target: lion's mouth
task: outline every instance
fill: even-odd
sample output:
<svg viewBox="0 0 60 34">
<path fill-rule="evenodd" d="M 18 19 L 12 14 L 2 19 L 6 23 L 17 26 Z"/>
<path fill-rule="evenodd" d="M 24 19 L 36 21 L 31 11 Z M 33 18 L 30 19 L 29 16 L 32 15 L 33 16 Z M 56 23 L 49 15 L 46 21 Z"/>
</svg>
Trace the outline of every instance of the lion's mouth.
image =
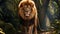
<svg viewBox="0 0 60 34">
<path fill-rule="evenodd" d="M 29 14 L 25 14 L 25 17 L 29 17 L 31 15 Z"/>
<path fill-rule="evenodd" d="M 25 16 L 28 17 L 30 16 L 30 12 L 25 12 Z"/>
</svg>

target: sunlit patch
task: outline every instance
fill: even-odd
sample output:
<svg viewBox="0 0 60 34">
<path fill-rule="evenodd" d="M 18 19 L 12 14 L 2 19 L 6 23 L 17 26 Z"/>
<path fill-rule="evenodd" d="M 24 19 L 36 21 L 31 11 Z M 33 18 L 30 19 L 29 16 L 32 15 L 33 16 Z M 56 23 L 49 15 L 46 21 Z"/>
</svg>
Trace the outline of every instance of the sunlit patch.
<svg viewBox="0 0 60 34">
<path fill-rule="evenodd" d="M 0 28 L 0 34 L 6 34 L 2 31 L 4 30 Z"/>
</svg>

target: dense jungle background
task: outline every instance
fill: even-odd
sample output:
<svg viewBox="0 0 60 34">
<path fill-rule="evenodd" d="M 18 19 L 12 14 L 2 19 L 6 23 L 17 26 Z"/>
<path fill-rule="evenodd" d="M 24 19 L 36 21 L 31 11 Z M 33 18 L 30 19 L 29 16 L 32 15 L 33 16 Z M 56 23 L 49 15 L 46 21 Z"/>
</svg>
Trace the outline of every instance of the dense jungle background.
<svg viewBox="0 0 60 34">
<path fill-rule="evenodd" d="M 20 20 L 18 16 L 18 5 L 21 0 L 0 0 L 0 32 L 3 29 L 3 32 L 5 32 L 6 34 L 15 34 L 21 32 L 21 30 L 19 30 L 19 26 L 20 26 Z M 37 29 L 40 30 L 41 28 L 40 27 L 42 27 L 42 28 L 47 28 L 42 25 L 45 25 L 46 23 L 48 25 L 47 23 L 44 22 L 44 19 L 45 17 L 44 16 L 46 16 L 47 14 L 48 18 L 50 20 L 51 23 L 50 23 L 50 28 L 49 28 L 50 30 L 54 31 L 54 34 L 59 34 L 60 33 L 60 0 L 34 0 L 35 3 L 38 11 L 38 17 L 39 17 L 39 20 L 40 22 L 39 22 L 40 23 Z M 20 28 L 22 28 L 21 26 Z M 3 28 L 1 29 L 1 28 Z M 43 17 L 43 18 L 42 17 Z M 42 22 L 43 22 L 43 23 Z"/>
</svg>

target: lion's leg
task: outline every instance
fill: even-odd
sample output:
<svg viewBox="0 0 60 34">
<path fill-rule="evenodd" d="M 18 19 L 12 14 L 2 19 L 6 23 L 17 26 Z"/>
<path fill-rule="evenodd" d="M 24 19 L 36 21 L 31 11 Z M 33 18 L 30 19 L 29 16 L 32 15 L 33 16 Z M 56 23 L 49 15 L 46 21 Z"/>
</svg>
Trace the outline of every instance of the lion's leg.
<svg viewBox="0 0 60 34">
<path fill-rule="evenodd" d="M 33 26 L 35 25 L 32 25 L 29 27 L 28 34 L 34 34 L 32 33 L 33 31 Z"/>
<path fill-rule="evenodd" d="M 37 34 L 37 27 L 34 26 L 34 34 Z"/>
<path fill-rule="evenodd" d="M 34 34 L 37 34 L 37 21 L 34 25 Z"/>
</svg>

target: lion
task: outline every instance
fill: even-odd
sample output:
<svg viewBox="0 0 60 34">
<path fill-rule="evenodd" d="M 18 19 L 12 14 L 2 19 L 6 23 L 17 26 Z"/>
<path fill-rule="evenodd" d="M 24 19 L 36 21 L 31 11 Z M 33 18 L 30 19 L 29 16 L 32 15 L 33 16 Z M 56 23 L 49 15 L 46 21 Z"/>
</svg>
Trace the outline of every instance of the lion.
<svg viewBox="0 0 60 34">
<path fill-rule="evenodd" d="M 23 22 L 21 22 L 23 26 L 25 29 L 24 33 L 25 32 L 24 34 L 31 34 L 35 33 L 33 34 L 37 34 L 37 29 L 38 19 L 37 15 L 38 17 L 37 10 L 37 9 L 33 0 L 23 0 L 19 3 L 18 7 L 18 11 L 19 9 L 18 14 L 22 21 Z M 33 32 L 33 33 L 32 33 L 32 32 Z"/>
</svg>

